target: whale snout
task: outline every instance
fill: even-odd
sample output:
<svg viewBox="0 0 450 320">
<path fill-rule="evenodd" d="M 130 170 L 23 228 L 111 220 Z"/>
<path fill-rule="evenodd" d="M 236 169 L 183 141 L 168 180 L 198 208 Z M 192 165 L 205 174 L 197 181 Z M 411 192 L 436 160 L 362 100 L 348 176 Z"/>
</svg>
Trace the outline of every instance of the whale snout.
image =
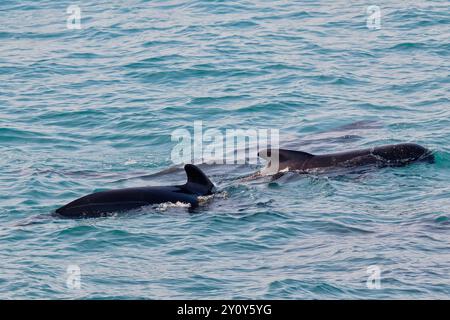
<svg viewBox="0 0 450 320">
<path fill-rule="evenodd" d="M 431 164 L 435 163 L 435 156 L 433 151 L 427 150 L 426 151 L 419 159 L 421 161 L 427 162 Z"/>
</svg>

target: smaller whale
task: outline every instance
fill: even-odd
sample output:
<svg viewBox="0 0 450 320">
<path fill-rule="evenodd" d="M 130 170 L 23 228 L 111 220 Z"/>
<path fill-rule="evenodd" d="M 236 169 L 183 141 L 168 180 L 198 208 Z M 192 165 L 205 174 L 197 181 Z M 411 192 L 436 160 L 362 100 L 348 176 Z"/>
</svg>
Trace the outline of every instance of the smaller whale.
<svg viewBox="0 0 450 320">
<path fill-rule="evenodd" d="M 198 197 L 210 195 L 215 192 L 215 186 L 203 172 L 197 166 L 188 163 L 184 168 L 187 176 L 187 183 L 177 186 L 157 186 L 141 187 L 112 190 L 94 193 L 80 198 L 71 202 L 55 211 L 57 215 L 69 218 L 77 218 L 100 217 L 113 212 L 120 212 L 139 208 L 145 206 L 169 202 L 174 203 L 180 202 L 189 204 L 192 209 L 199 205 Z"/>
<path fill-rule="evenodd" d="M 272 150 L 268 149 L 260 151 L 257 155 L 268 160 L 268 168 L 274 165 L 278 169 L 275 171 L 290 170 L 305 172 L 313 170 L 317 170 L 343 167 L 348 168 L 364 166 L 371 166 L 384 167 L 389 166 L 394 167 L 403 166 L 413 162 L 420 161 L 434 162 L 434 156 L 431 151 L 417 144 L 409 143 L 380 146 L 372 148 L 330 154 L 316 155 L 300 151 L 281 149 L 276 149 Z"/>
</svg>

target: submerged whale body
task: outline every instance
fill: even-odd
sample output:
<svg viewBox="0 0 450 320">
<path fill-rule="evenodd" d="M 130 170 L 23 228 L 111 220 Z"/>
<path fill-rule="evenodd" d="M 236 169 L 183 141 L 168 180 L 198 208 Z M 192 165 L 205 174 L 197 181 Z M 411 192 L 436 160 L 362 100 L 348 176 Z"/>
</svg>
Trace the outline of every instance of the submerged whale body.
<svg viewBox="0 0 450 320">
<path fill-rule="evenodd" d="M 419 145 L 411 143 L 402 143 L 404 144 L 388 145 L 365 149 L 330 154 L 316 155 L 300 151 L 281 149 L 276 150 L 278 154 L 278 170 L 294 170 L 302 172 L 307 172 L 312 170 L 334 168 L 342 167 L 347 168 L 373 165 L 380 167 L 392 166 L 394 167 L 406 165 L 413 162 L 420 161 L 434 162 L 434 156 L 431 151 Z M 269 168 L 272 164 L 272 150 L 268 149 L 258 153 L 259 156 L 269 161 Z"/>
<path fill-rule="evenodd" d="M 108 213 L 125 211 L 139 208 L 144 206 L 169 202 L 175 203 L 180 202 L 190 204 L 191 209 L 199 206 L 198 197 L 201 196 L 211 195 L 215 189 L 214 185 L 202 171 L 194 165 L 188 164 L 184 166 L 187 176 L 187 181 L 184 185 L 174 186 L 157 186 L 130 188 L 106 191 L 94 193 L 80 198 L 71 202 L 55 211 L 58 215 L 71 218 L 94 217 L 99 217 Z"/>
</svg>

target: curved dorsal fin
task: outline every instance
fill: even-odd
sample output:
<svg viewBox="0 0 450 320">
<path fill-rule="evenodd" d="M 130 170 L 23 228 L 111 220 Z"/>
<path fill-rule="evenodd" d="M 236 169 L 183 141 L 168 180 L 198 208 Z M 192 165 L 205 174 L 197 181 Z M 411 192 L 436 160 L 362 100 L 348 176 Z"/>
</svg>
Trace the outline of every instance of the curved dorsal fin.
<svg viewBox="0 0 450 320">
<path fill-rule="evenodd" d="M 212 194 L 215 190 L 215 186 L 203 172 L 196 166 L 192 164 L 187 164 L 184 166 L 187 176 L 187 183 L 183 186 L 191 192 L 200 195 L 208 195 Z"/>
</svg>

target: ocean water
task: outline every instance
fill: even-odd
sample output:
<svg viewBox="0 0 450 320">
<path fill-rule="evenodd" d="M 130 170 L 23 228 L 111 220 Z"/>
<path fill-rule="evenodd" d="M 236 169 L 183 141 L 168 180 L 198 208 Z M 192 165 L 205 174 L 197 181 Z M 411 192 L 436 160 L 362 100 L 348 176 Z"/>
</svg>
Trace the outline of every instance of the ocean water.
<svg viewBox="0 0 450 320">
<path fill-rule="evenodd" d="M 0 299 L 169 299 L 173 298 L 238 299 L 352 299 L 448 298 L 450 293 L 450 9 L 448 1 L 208 1 L 204 0 L 168 1 L 59 1 L 1 0 L 0 11 Z M 277 180 L 261 179 L 246 182 L 239 179 L 259 169 L 259 165 L 202 165 L 221 193 L 193 213 L 183 207 L 149 208 L 99 219 L 70 220 L 53 217 L 51 211 L 72 200 L 97 190 L 136 186 L 184 183 L 182 167 L 154 175 L 173 166 L 171 133 L 180 128 L 192 129 L 194 121 L 203 121 L 204 128 L 227 129 L 278 128 L 282 146 L 314 153 L 341 151 L 389 143 L 416 142 L 432 149 L 437 163 L 340 174 L 287 174 Z M 77 4 L 81 10 L 81 29 L 67 29 L 68 6 Z M 379 24 L 368 21 L 368 6 L 377 5 L 380 10 Z"/>
</svg>

